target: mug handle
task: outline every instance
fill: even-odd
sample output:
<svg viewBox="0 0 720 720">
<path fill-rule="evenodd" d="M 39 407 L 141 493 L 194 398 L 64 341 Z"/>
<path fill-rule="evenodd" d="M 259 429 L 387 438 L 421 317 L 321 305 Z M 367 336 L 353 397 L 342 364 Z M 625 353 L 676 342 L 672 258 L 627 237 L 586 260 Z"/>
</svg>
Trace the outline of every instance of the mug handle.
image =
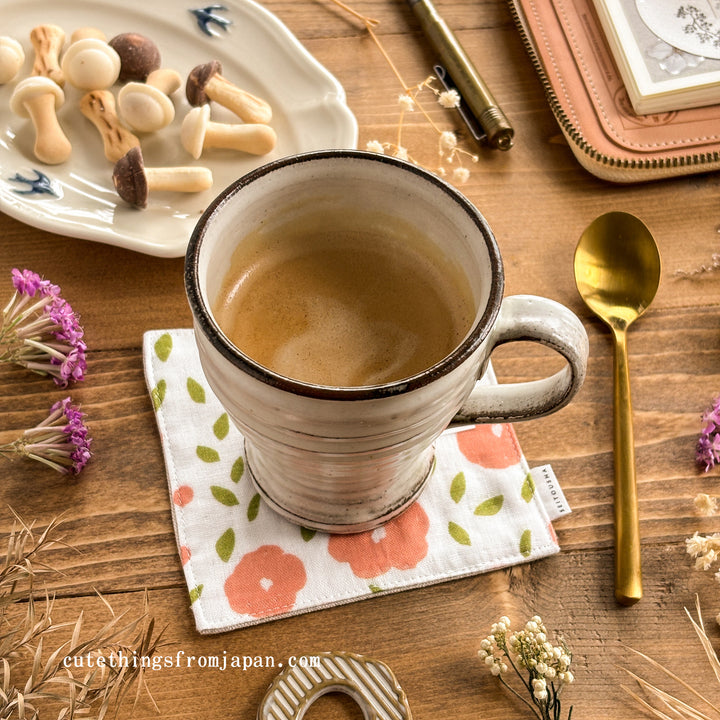
<svg viewBox="0 0 720 720">
<path fill-rule="evenodd" d="M 586 374 L 589 345 L 587 333 L 577 316 L 566 307 L 550 299 L 528 295 L 515 295 L 504 299 L 490 338 L 490 354 L 497 345 L 513 341 L 529 341 L 538 342 L 555 350 L 567 360 L 567 365 L 553 375 L 542 379 L 520 383 L 510 383 L 493 385 L 477 382 L 469 397 L 453 419 L 452 424 L 514 422 L 547 415 L 566 405 L 582 386 Z"/>
</svg>

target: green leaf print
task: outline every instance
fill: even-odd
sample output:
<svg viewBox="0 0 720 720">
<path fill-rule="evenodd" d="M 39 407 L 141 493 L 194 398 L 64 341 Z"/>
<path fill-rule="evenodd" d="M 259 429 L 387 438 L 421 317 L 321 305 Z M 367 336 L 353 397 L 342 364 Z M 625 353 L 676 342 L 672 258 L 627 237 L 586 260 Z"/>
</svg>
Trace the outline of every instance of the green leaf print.
<svg viewBox="0 0 720 720">
<path fill-rule="evenodd" d="M 229 419 L 227 413 L 223 413 L 216 421 L 213 426 L 213 431 L 218 440 L 224 439 L 227 435 L 229 431 Z"/>
<path fill-rule="evenodd" d="M 197 381 L 191 377 L 188 377 L 187 382 L 187 389 L 190 396 L 193 401 L 201 404 L 206 402 L 205 391 L 202 385 Z"/>
<path fill-rule="evenodd" d="M 303 527 L 301 526 L 300 531 L 303 541 L 308 542 L 313 539 L 316 534 L 316 530 Z"/>
<path fill-rule="evenodd" d="M 223 562 L 227 562 L 230 558 L 234 549 L 235 543 L 235 534 L 233 528 L 228 528 L 220 537 L 217 541 L 215 547 L 217 554 Z"/>
<path fill-rule="evenodd" d="M 535 491 L 535 484 L 531 474 L 529 472 L 526 476 L 521 489 L 521 496 L 525 501 L 529 503 L 532 499 L 534 495 Z"/>
<path fill-rule="evenodd" d="M 161 378 L 151 392 L 151 397 L 154 410 L 157 411 L 163 403 L 166 394 L 167 388 L 167 384 L 165 380 Z"/>
<path fill-rule="evenodd" d="M 374 584 L 370 584 L 369 587 L 370 591 L 375 594 L 376 593 L 378 593 L 383 592 L 383 588 L 379 586 Z"/>
<path fill-rule="evenodd" d="M 474 512 L 475 515 L 486 516 L 496 515 L 500 510 L 504 502 L 504 496 L 501 494 L 490 498 L 478 505 Z"/>
<path fill-rule="evenodd" d="M 459 503 L 465 494 L 466 486 L 466 480 L 463 472 L 459 472 L 452 480 L 450 490 L 450 496 L 455 503 Z"/>
<path fill-rule="evenodd" d="M 459 525 L 451 521 L 448 524 L 448 532 L 453 539 L 460 544 L 470 546 L 471 542 L 470 537 L 467 531 Z"/>
<path fill-rule="evenodd" d="M 519 548 L 520 552 L 523 557 L 527 557 L 532 553 L 531 529 L 526 529 L 522 534 L 520 539 Z"/>
<path fill-rule="evenodd" d="M 219 486 L 211 486 L 211 491 L 216 500 L 217 500 L 224 505 L 229 506 L 234 506 L 240 504 L 234 493 L 226 489 Z"/>
<path fill-rule="evenodd" d="M 205 462 L 208 463 L 218 462 L 220 460 L 220 456 L 217 450 L 206 446 L 198 445 L 196 448 L 196 453 L 199 458 Z"/>
<path fill-rule="evenodd" d="M 250 522 L 254 521 L 257 517 L 259 512 L 261 499 L 259 494 L 255 494 L 252 498 L 248 506 L 247 511 L 247 517 Z"/>
<path fill-rule="evenodd" d="M 166 362 L 172 350 L 173 344 L 171 335 L 167 333 L 162 334 L 154 344 L 154 350 L 158 358 L 163 362 Z"/>
<path fill-rule="evenodd" d="M 192 604 L 197 601 L 200 597 L 202 593 L 204 585 L 200 584 L 190 590 L 189 593 L 190 599 L 190 603 Z"/>
<path fill-rule="evenodd" d="M 244 459 L 241 455 L 234 463 L 231 469 L 230 474 L 231 480 L 237 484 L 243 476 L 245 467 Z"/>
</svg>

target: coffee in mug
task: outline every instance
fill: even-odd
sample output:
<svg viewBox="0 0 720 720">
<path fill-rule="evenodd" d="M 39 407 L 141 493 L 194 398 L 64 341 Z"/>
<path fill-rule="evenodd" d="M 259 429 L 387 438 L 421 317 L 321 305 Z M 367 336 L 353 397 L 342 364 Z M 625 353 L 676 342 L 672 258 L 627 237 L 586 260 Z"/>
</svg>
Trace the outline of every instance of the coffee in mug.
<svg viewBox="0 0 720 720">
<path fill-rule="evenodd" d="M 430 368 L 452 352 L 470 330 L 476 314 L 471 287 L 461 267 L 446 256 L 421 231 L 397 217 L 374 212 L 371 221 L 340 205 L 324 212 L 304 211 L 291 221 L 266 224 L 244 236 L 234 252 L 212 309 L 218 325 L 237 348 L 271 371 L 307 383 L 328 386 L 370 386 L 400 380 Z"/>
</svg>

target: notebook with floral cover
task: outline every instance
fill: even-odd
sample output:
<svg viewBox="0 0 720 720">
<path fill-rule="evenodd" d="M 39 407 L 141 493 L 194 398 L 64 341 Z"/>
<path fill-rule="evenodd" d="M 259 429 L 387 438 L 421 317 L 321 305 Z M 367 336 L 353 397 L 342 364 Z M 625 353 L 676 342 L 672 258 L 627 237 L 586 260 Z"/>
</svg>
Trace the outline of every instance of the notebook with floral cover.
<svg viewBox="0 0 720 720">
<path fill-rule="evenodd" d="M 679 0 L 666 0 L 662 3 L 652 0 L 593 0 L 601 24 L 634 110 L 638 114 L 660 113 L 720 103 L 720 26 L 710 5 L 704 8 Z"/>
</svg>

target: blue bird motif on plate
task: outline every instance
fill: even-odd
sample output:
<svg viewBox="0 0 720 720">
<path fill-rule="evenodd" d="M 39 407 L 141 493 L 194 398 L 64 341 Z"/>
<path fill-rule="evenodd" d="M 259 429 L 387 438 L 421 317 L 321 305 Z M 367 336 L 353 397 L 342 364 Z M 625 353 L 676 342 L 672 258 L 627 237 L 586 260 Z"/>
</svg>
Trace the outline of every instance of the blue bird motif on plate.
<svg viewBox="0 0 720 720">
<path fill-rule="evenodd" d="M 195 16 L 197 21 L 198 26 L 203 33 L 209 36 L 218 36 L 219 34 L 210 27 L 211 24 L 217 26 L 224 31 L 227 31 L 228 26 L 232 24 L 232 21 L 217 14 L 217 10 L 225 12 L 229 9 L 224 6 L 220 5 L 211 5 L 203 8 L 191 9 L 188 11 Z"/>
<path fill-rule="evenodd" d="M 25 195 L 34 195 L 48 194 L 56 197 L 60 197 L 49 177 L 37 169 L 33 169 L 36 178 L 28 178 L 16 173 L 13 177 L 9 178 L 10 182 L 22 183 L 27 186 L 23 189 L 12 189 L 16 194 Z"/>
</svg>

